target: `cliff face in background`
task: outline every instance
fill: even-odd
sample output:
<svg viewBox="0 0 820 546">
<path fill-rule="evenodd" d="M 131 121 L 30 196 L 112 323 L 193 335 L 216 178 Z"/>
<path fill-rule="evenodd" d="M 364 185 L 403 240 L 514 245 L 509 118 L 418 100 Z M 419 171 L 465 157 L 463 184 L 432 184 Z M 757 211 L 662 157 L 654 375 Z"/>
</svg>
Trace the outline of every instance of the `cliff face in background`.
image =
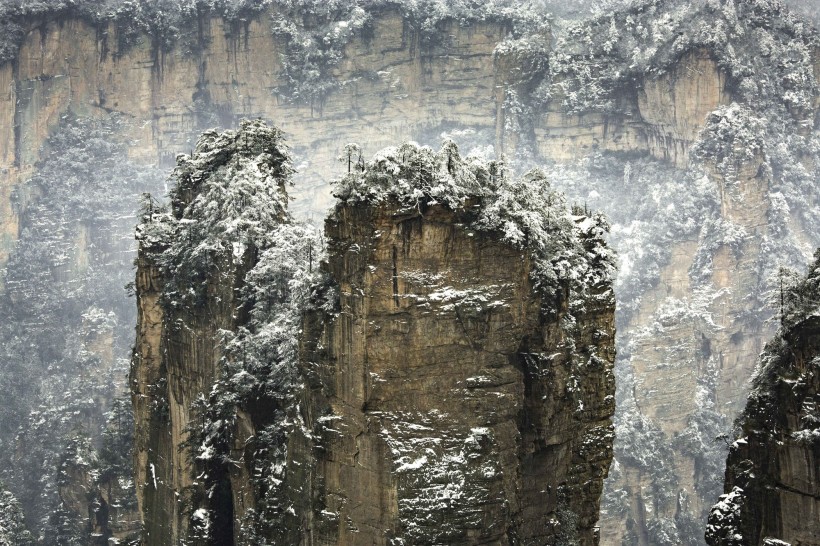
<svg viewBox="0 0 820 546">
<path fill-rule="evenodd" d="M 192 157 L 181 160 L 170 211 L 148 211 L 139 229 L 137 347 L 131 375 L 137 425 L 136 439 L 138 496 L 145 521 L 144 543 L 256 544 L 265 539 L 288 544 L 385 544 L 408 543 L 491 544 L 598 543 L 596 524 L 602 487 L 612 456 L 614 397 L 614 303 L 610 274 L 613 266 L 597 219 L 569 215 L 564 202 L 538 177 L 508 182 L 494 164 L 463 163 L 455 146 L 438 153 L 409 144 L 346 178 L 347 193 L 326 223 L 327 259 L 321 274 L 312 268 L 310 255 L 281 255 L 296 224 L 286 217 L 266 223 L 248 200 L 278 178 L 243 184 L 256 170 L 237 167 L 237 161 L 267 161 L 255 151 L 276 148 L 276 140 L 262 125 L 245 123 L 240 131 L 202 140 Z M 227 202 L 243 202 L 245 210 L 210 205 L 216 183 Z M 275 309 L 300 292 L 311 297 L 286 315 Z M 294 273 L 280 277 L 271 273 L 274 260 L 293 264 Z M 518 196 L 525 191 L 538 191 L 540 208 Z M 287 328 L 294 315 L 300 323 L 277 343 L 276 332 Z M 235 226 L 220 238 L 207 235 L 221 225 Z M 182 264 L 192 268 L 181 281 L 171 272 Z M 314 286 L 305 291 L 294 288 L 312 275 Z M 189 262 L 200 248 L 207 248 L 207 258 Z M 494 176 L 501 186 L 489 189 Z"/>
<path fill-rule="evenodd" d="M 353 33 L 331 73 L 338 86 L 312 105 L 293 101 L 281 92 L 287 42 L 264 15 L 238 25 L 204 15 L 197 23 L 196 47 L 181 43 L 165 51 L 147 39 L 120 51 L 116 27 L 98 28 L 78 19 L 43 20 L 32 26 L 15 61 L 0 67 L 0 161 L 0 219 L 6 256 L 14 244 L 19 225 L 4 196 L 33 172 L 42 144 L 64 114 L 99 116 L 121 111 L 130 120 L 123 132 L 133 159 L 169 167 L 176 153 L 190 151 L 197 135 L 207 126 L 233 126 L 239 117 L 262 117 L 276 122 L 288 136 L 297 165 L 294 212 L 302 216 L 320 215 L 330 202 L 328 186 L 345 143 L 364 143 L 364 157 L 387 145 L 408 139 L 437 144 L 443 132 L 457 139 L 464 149 L 503 151 L 523 164 L 549 162 L 549 176 L 572 198 L 603 210 L 613 218 L 612 244 L 623 254 L 623 271 L 615 287 L 619 300 L 619 427 L 615 469 L 606 490 L 601 526 L 603 543 L 671 544 L 701 540 L 705 513 L 718 488 L 724 451 L 713 440 L 742 408 L 753 361 L 773 329 L 766 321 L 772 310 L 763 299 L 775 261 L 796 265 L 820 242 L 799 202 L 815 203 L 813 186 L 785 182 L 815 176 L 817 165 L 811 143 L 817 133 L 817 79 L 820 74 L 819 51 L 791 27 L 777 35 L 784 18 L 759 2 L 722 2 L 704 26 L 720 35 L 678 47 L 675 19 L 687 11 L 673 2 L 645 2 L 639 11 L 613 16 L 614 38 L 607 17 L 588 37 L 581 31 L 549 48 L 549 36 L 516 43 L 506 23 L 443 23 L 440 43 L 425 42 L 409 20 L 395 9 L 374 10 L 368 30 Z M 775 81 L 793 86 L 777 90 L 780 107 L 769 118 L 783 120 L 785 128 L 767 129 L 755 124 L 755 112 L 767 111 L 748 97 L 764 96 L 763 83 Z M 768 47 L 782 34 L 793 39 L 794 62 L 780 64 L 781 50 L 758 51 L 738 38 Z M 813 72 L 793 78 L 776 70 L 811 64 Z M 603 63 L 622 74 L 590 81 L 582 79 L 607 70 L 594 64 Z M 586 56 L 583 44 L 603 41 L 602 49 Z M 674 52 L 661 62 L 644 51 Z M 606 101 L 583 91 L 595 92 L 608 84 Z M 747 64 L 743 52 L 750 51 L 762 66 Z M 153 306 L 146 287 L 140 308 Z M 739 54 L 732 58 L 721 44 L 731 43 Z M 549 56 L 548 70 L 536 62 Z M 746 79 L 762 85 L 755 91 Z"/>
<path fill-rule="evenodd" d="M 708 50 L 698 49 L 683 56 L 667 73 L 655 78 L 646 78 L 633 87 L 618 90 L 618 100 L 625 109 L 626 113 L 567 113 L 559 100 L 552 101 L 534 123 L 534 133 L 538 156 L 561 162 L 570 162 L 582 159 L 597 151 L 645 153 L 684 169 L 689 165 L 689 149 L 695 143 L 709 113 L 719 106 L 731 102 L 731 94 L 726 87 L 726 76 Z"/>
<path fill-rule="evenodd" d="M 494 138 L 501 82 L 494 75 L 492 52 L 508 31 L 500 25 L 446 26 L 447 44 L 424 51 L 419 38 L 399 13 L 387 9 L 374 17 L 371 37 L 356 36 L 345 48 L 343 61 L 334 68 L 334 77 L 345 84 L 319 105 L 294 104 L 275 92 L 284 83 L 280 56 L 286 53 L 284 39 L 274 33 L 266 19 L 253 20 L 237 29 L 217 18 L 200 20 L 202 52 L 197 54 L 179 46 L 168 52 L 156 51 L 148 38 L 122 52 L 116 51 L 117 37 L 114 25 L 103 32 L 80 20 L 47 21 L 31 30 L 15 61 L 0 67 L 0 86 L 5 90 L 0 115 L 0 126 L 4 131 L 0 152 L 5 169 L 2 187 L 7 191 L 30 171 L 39 156 L 39 148 L 65 111 L 101 117 L 111 111 L 122 112 L 135 120 L 128 136 L 134 140 L 133 157 L 170 167 L 177 152 L 189 152 L 202 129 L 218 125 L 230 126 L 243 116 L 275 120 L 289 136 L 289 142 L 302 162 L 299 210 L 321 212 L 330 204 L 327 188 L 342 147 L 349 142 L 367 142 L 368 154 L 404 138 L 426 139 L 451 128 L 473 128 Z M 8 236 L 14 239 L 14 215 L 4 214 Z"/>
<path fill-rule="evenodd" d="M 7 90 L 0 105 L 0 126 L 6 131 L 0 149 L 4 164 L 2 186 L 6 192 L 31 172 L 46 138 L 66 112 L 101 117 L 114 110 L 135 120 L 129 130 L 133 158 L 170 166 L 176 153 L 189 151 L 201 129 L 217 125 L 232 125 L 243 116 L 276 120 L 287 134 L 300 163 L 297 212 L 321 211 L 329 205 L 327 187 L 341 149 L 348 142 L 366 143 L 365 153 L 372 153 L 400 139 L 437 140 L 442 132 L 468 130 L 461 138 L 512 153 L 516 138 L 508 138 L 505 148 L 505 88 L 521 79 L 519 58 L 492 57 L 494 49 L 510 32 L 501 24 L 446 25 L 443 44 L 426 46 L 399 13 L 388 10 L 375 13 L 369 36 L 356 35 L 344 49 L 344 58 L 333 70 L 333 77 L 344 85 L 316 105 L 293 103 L 276 91 L 283 86 L 280 57 L 287 47 L 261 18 L 237 29 L 217 18 L 200 20 L 201 54 L 187 50 L 181 45 L 170 51 L 157 51 L 147 39 L 118 53 L 116 27 L 100 30 L 80 20 L 47 21 L 30 31 L 15 61 L 0 67 L 0 85 Z M 557 99 L 535 120 L 535 144 L 539 157 L 562 161 L 582 158 L 595 150 L 646 152 L 683 167 L 707 113 L 729 100 L 724 76 L 706 50 L 687 55 L 668 75 L 646 81 L 622 98 L 636 107 L 629 116 L 601 114 L 569 115 Z M 8 245 L 15 239 L 14 216 L 10 210 L 3 215 Z"/>
<path fill-rule="evenodd" d="M 731 447 L 727 461 L 724 494 L 712 509 L 706 534 L 707 542 L 713 545 L 758 545 L 769 544 L 820 545 L 820 525 L 817 515 L 820 510 L 820 422 L 817 405 L 820 394 L 820 321 L 817 314 L 820 262 L 815 262 L 807 278 L 785 289 L 782 328 L 762 353 L 753 391 L 737 423 L 737 436 Z"/>
<path fill-rule="evenodd" d="M 817 246 L 816 200 L 810 197 L 805 206 L 793 195 L 813 196 L 817 178 L 818 74 L 816 38 L 797 39 L 799 27 L 773 2 L 725 2 L 698 15 L 682 3 L 648 2 L 571 28 L 556 44 L 548 106 L 558 98 L 575 119 L 603 120 L 592 124 L 601 147 L 626 151 L 651 148 L 657 143 L 677 170 L 634 156 L 595 156 L 569 172 L 553 171 L 563 190 L 608 213 L 613 223 L 612 244 L 621 254 L 621 272 L 616 289 L 619 306 L 618 412 L 616 418 L 616 462 L 605 490 L 601 524 L 602 542 L 609 544 L 699 544 L 709 508 L 720 491 L 725 447 L 714 438 L 728 431 L 732 418 L 741 410 L 753 362 L 773 328 L 769 319 L 774 311 L 777 265 L 804 263 Z M 799 80 L 808 84 L 788 91 L 789 77 L 770 79 L 786 51 L 800 51 Z M 644 120 L 654 121 L 655 136 L 649 133 Z M 561 46 L 569 48 L 568 60 L 559 54 Z M 634 48 L 647 41 L 652 47 Z"/>
</svg>

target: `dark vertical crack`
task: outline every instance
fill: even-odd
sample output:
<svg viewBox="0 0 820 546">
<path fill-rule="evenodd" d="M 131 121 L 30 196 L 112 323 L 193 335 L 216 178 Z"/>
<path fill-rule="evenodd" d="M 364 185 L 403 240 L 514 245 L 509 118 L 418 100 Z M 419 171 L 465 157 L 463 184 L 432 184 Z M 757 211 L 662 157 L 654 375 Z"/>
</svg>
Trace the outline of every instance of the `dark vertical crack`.
<svg viewBox="0 0 820 546">
<path fill-rule="evenodd" d="M 398 292 L 398 284 L 397 261 L 397 249 L 395 245 L 392 248 L 392 277 L 393 297 L 396 308 L 400 307 L 400 304 Z"/>
</svg>

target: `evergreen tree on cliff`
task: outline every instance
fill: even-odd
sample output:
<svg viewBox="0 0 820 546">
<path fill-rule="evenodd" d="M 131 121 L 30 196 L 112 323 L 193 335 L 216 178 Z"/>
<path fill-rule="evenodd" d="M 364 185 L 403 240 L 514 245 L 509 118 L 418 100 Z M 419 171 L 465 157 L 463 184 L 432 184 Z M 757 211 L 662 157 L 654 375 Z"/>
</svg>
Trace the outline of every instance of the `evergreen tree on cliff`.
<svg viewBox="0 0 820 546">
<path fill-rule="evenodd" d="M 33 537 L 25 527 L 23 513 L 19 503 L 15 497 L 6 489 L 4 484 L 0 481 L 0 546 L 32 546 L 34 543 Z"/>
</svg>

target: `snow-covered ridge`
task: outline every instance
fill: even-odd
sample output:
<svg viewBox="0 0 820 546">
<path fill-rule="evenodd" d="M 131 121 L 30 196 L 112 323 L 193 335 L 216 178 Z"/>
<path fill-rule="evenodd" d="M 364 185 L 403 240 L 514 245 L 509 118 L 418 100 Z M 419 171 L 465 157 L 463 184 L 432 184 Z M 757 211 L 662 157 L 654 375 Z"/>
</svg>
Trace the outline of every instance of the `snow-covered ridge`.
<svg viewBox="0 0 820 546">
<path fill-rule="evenodd" d="M 616 268 L 614 254 L 604 242 L 610 226 L 603 215 L 568 205 L 565 195 L 552 188 L 546 173 L 536 168 L 516 177 L 503 161 L 490 161 L 474 156 L 462 157 L 455 142 L 446 140 L 439 151 L 411 142 L 379 151 L 368 163 L 354 157 L 359 149 L 355 144 L 346 146 L 348 156 L 342 158 L 349 166 L 349 172 L 337 181 L 334 193 L 340 204 L 398 205 L 399 211 L 422 214 L 431 206 L 442 205 L 451 210 L 464 212 L 468 218 L 468 229 L 500 233 L 505 241 L 528 252 L 533 264 L 533 278 L 537 287 L 553 294 L 564 283 L 569 283 L 572 292 L 571 301 L 580 304 L 589 288 L 611 282 Z"/>
</svg>

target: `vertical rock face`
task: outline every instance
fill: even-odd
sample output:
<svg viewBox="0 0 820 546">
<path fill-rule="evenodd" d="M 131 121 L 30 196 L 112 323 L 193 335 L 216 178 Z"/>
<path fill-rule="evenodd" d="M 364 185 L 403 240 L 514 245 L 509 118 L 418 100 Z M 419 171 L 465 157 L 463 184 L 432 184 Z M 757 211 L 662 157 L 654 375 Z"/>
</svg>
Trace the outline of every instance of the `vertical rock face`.
<svg viewBox="0 0 820 546">
<path fill-rule="evenodd" d="M 597 150 L 621 152 L 642 152 L 667 161 L 680 168 L 686 168 L 689 163 L 689 149 L 697 140 L 707 115 L 717 107 L 730 101 L 732 97 L 726 88 L 726 74 L 721 70 L 708 50 L 698 48 L 684 56 L 665 74 L 655 77 L 643 77 L 639 86 L 626 86 L 618 91 L 619 108 L 627 112 L 595 113 L 568 113 L 559 100 L 553 100 L 535 120 L 534 127 L 539 155 L 558 161 L 570 161 L 582 159 Z"/>
<path fill-rule="evenodd" d="M 440 30 L 448 38 L 439 44 L 422 46 L 420 34 L 397 9 L 375 9 L 369 34 L 357 31 L 343 49 L 341 62 L 333 68 L 334 92 L 319 102 L 294 101 L 277 90 L 289 84 L 280 60 L 288 55 L 287 36 L 274 30 L 275 9 L 239 26 L 208 14 L 188 22 L 195 32 L 196 51 L 181 43 L 169 50 L 159 51 L 148 36 L 129 47 L 117 48 L 122 39 L 115 25 L 99 29 L 80 19 L 49 20 L 32 28 L 14 61 L 0 65 L 0 130 L 4 136 L 0 141 L 0 233 L 12 243 L 17 230 L 6 195 L 29 174 L 39 157 L 39 148 L 67 111 L 80 116 L 103 116 L 114 110 L 136 120 L 128 136 L 135 142 L 131 152 L 138 159 L 172 166 L 176 153 L 189 152 L 202 130 L 215 126 L 231 127 L 242 117 L 261 117 L 275 121 L 287 133 L 294 150 L 312 151 L 302 165 L 304 201 L 295 205 L 303 212 L 323 210 L 331 204 L 327 185 L 332 177 L 339 149 L 347 142 L 367 142 L 369 154 L 404 138 L 422 139 L 448 130 L 469 127 L 480 134 L 482 143 L 492 144 L 495 132 L 499 81 L 494 73 L 492 50 L 509 32 L 505 23 L 477 23 L 464 27 L 450 20 Z M 0 246 L 0 259 L 8 250 Z"/>
<path fill-rule="evenodd" d="M 754 388 L 744 411 L 738 421 L 739 435 L 730 448 L 725 477 L 725 493 L 711 511 L 706 537 L 710 545 L 779 545 L 786 544 L 811 546 L 820 544 L 820 416 L 817 409 L 820 398 L 820 318 L 816 312 L 820 300 L 820 254 L 817 255 L 808 277 L 784 289 L 781 329 L 762 354 Z"/>
<path fill-rule="evenodd" d="M 529 544 L 562 543 L 597 544 L 598 502 L 612 456 L 614 397 L 614 304 L 611 283 L 612 259 L 602 240 L 602 219 L 570 215 L 563 201 L 537 173 L 517 181 L 505 180 L 501 165 L 464 162 L 452 144 L 437 153 L 413 144 L 387 151 L 340 182 L 340 202 L 326 224 L 327 260 L 309 301 L 304 299 L 300 343 L 288 357 L 287 340 L 269 345 L 270 328 L 284 328 L 281 314 L 258 318 L 280 291 L 267 275 L 271 253 L 286 246 L 287 228 L 274 227 L 270 242 L 245 243 L 243 252 L 212 239 L 213 268 L 185 273 L 201 284 L 198 303 L 175 299 L 193 286 L 170 276 L 172 257 L 187 250 L 186 226 L 208 223 L 190 212 L 214 174 L 197 168 L 175 193 L 172 216 L 151 212 L 142 227 L 137 282 L 140 317 L 132 377 L 137 418 L 137 480 L 147 543 L 253 544 L 265 539 L 284 544 Z M 199 145 L 190 165 L 221 154 L 215 143 L 240 142 L 247 129 Z M 231 149 L 209 164 L 233 162 Z M 301 273 L 279 279 L 292 289 Z"/>
<path fill-rule="evenodd" d="M 816 38 L 783 12 L 779 2 L 747 1 L 710 3 L 699 30 L 686 23 L 693 11 L 675 2 L 647 2 L 631 12 L 600 18 L 589 36 L 569 38 L 554 52 L 545 45 L 532 66 L 559 65 L 564 57 L 578 62 L 551 82 L 547 102 L 524 104 L 531 70 L 516 54 L 504 55 L 511 37 L 507 25 L 493 21 L 442 24 L 443 43 L 423 44 L 419 30 L 403 14 L 391 9 L 375 9 L 367 32 L 353 32 L 331 74 L 338 85 L 315 105 L 289 101 L 281 92 L 286 38 L 275 30 L 267 13 L 238 26 L 205 14 L 197 18 L 194 50 L 183 44 L 161 51 L 148 38 L 122 50 L 116 27 L 97 28 L 79 19 L 44 19 L 31 27 L 15 62 L 0 66 L 0 262 L 13 245 L 19 226 L 8 201 L 14 186 L 33 171 L 43 141 L 65 113 L 98 116 L 120 111 L 133 120 L 128 131 L 133 157 L 167 166 L 177 152 L 187 152 L 204 127 L 233 124 L 241 116 L 261 116 L 281 123 L 299 158 L 302 183 L 294 209 L 316 212 L 330 203 L 327 188 L 339 152 L 347 141 L 366 143 L 368 153 L 400 140 L 437 141 L 441 132 L 459 133 L 471 143 L 510 153 L 518 146 L 532 151 L 534 160 L 591 163 L 609 156 L 619 177 L 592 175 L 588 186 L 572 181 L 565 188 L 618 217 L 612 240 L 633 267 L 622 274 L 621 310 L 634 305 L 634 313 L 621 315 L 622 364 L 625 380 L 620 459 L 625 462 L 611 481 L 609 511 L 602 516 L 603 543 L 698 543 L 724 455 L 712 439 L 742 406 L 753 361 L 770 332 L 765 302 L 747 295 L 765 293 L 772 262 L 797 263 L 818 244 L 811 209 L 816 180 L 817 86 L 820 63 Z M 572 103 L 574 93 L 560 90 L 573 73 L 585 83 L 573 91 L 609 91 L 614 104 L 602 109 Z M 705 197 L 691 207 L 677 199 L 662 200 L 659 190 L 667 180 L 682 178 Z M 727 144 L 722 152 L 706 148 L 693 155 L 691 145 L 707 140 Z M 655 460 L 627 461 L 636 446 L 655 452 Z M 753 121 L 765 111 L 767 119 L 785 123 L 765 130 Z M 669 452 L 646 448 L 651 433 Z M 650 164 L 644 185 L 638 184 L 640 165 Z M 746 139 L 764 134 L 764 143 L 749 148 Z M 583 54 L 586 41 L 604 47 Z M 798 71 L 806 63 L 813 64 L 813 75 Z M 649 157 L 668 163 L 667 169 L 658 168 Z M 623 73 L 607 82 L 607 70 Z M 589 60 L 605 66 L 587 69 Z M 804 186 L 790 182 L 803 176 Z"/>
<path fill-rule="evenodd" d="M 318 459 L 317 476 L 324 479 L 320 490 L 328 516 L 317 534 L 322 544 L 446 543 L 451 544 L 546 544 L 576 533 L 580 544 L 598 543 L 594 532 L 599 495 L 611 456 L 611 420 L 614 388 L 611 301 L 591 302 L 572 333 L 565 331 L 566 302 L 540 298 L 530 279 L 532 264 L 519 250 L 493 236 L 470 229 L 470 211 L 455 213 L 438 204 L 422 212 L 398 213 L 391 202 L 381 206 L 341 205 L 327 225 L 330 278 L 339 283 L 340 312 L 324 319 L 323 333 L 314 342 L 309 331 L 304 344 L 310 348 L 303 365 L 318 365 L 321 390 L 324 450 Z"/>
<path fill-rule="evenodd" d="M 136 282 L 138 312 L 137 335 L 130 377 L 135 415 L 135 454 L 137 497 L 144 520 L 145 544 L 174 544 L 186 535 L 192 511 L 190 500 L 193 490 L 202 485 L 203 477 L 194 473 L 196 461 L 189 450 L 181 449 L 192 425 L 196 402 L 206 396 L 218 379 L 224 357 L 224 333 L 235 331 L 248 320 L 239 298 L 245 275 L 266 236 L 265 232 L 284 220 L 284 181 L 290 175 L 289 158 L 281 145 L 279 132 L 258 123 L 245 123 L 239 132 L 208 133 L 201 139 L 193 156 L 180 158 L 175 174 L 178 180 L 170 212 L 149 202 L 137 236 L 140 244 Z"/>
</svg>

